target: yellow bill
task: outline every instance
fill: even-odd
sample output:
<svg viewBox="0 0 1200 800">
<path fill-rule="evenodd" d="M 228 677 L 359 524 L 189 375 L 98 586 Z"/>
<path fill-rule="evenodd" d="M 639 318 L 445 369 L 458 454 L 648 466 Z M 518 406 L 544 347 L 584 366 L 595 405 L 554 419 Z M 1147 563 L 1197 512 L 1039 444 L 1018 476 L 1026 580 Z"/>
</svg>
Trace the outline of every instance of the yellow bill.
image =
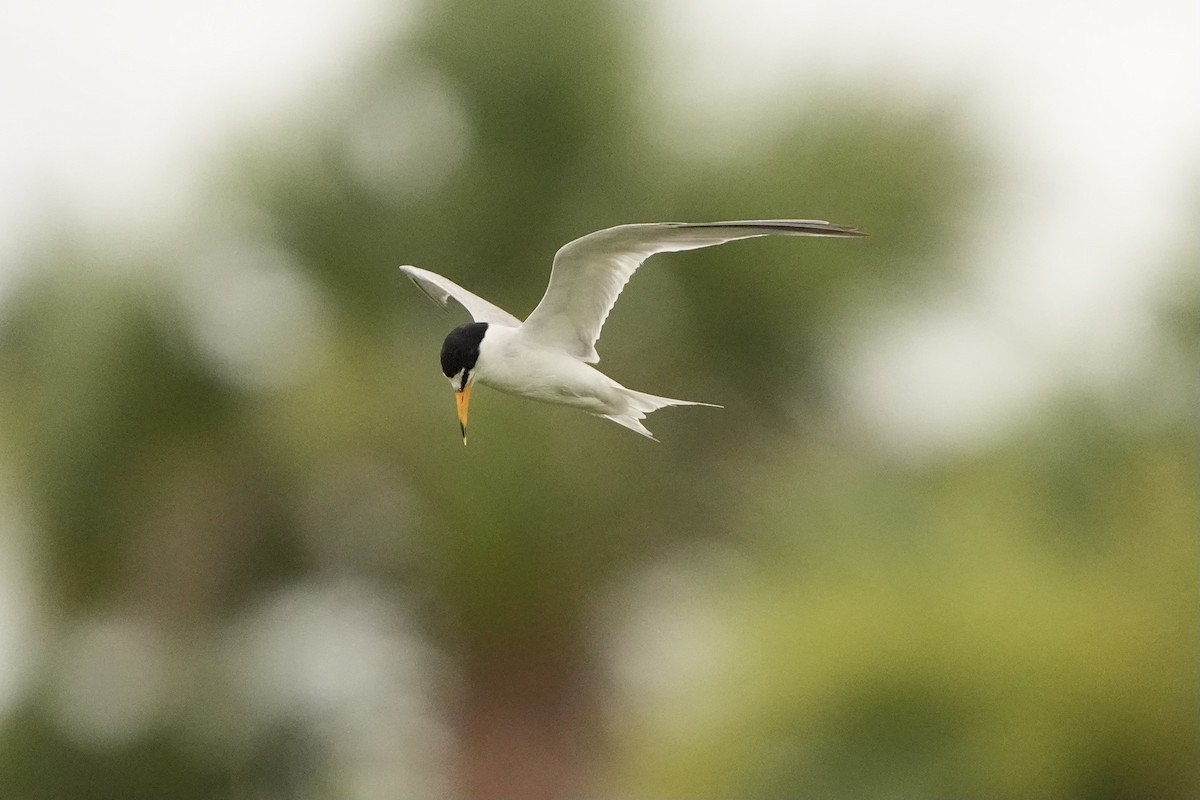
<svg viewBox="0 0 1200 800">
<path fill-rule="evenodd" d="M 468 421 L 469 403 L 473 384 L 469 383 L 462 391 L 455 391 L 458 418 L 460 423 L 460 429 L 462 434 L 464 446 L 467 444 L 467 435 L 466 430 Z"/>
</svg>

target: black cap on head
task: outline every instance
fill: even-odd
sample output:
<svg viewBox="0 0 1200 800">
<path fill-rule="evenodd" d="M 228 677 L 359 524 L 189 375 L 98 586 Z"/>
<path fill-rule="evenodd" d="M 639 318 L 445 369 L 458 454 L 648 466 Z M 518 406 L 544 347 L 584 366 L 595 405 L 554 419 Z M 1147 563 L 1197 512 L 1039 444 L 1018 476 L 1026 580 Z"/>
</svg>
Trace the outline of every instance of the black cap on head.
<svg viewBox="0 0 1200 800">
<path fill-rule="evenodd" d="M 463 324 L 451 331 L 445 338 L 441 352 L 441 366 L 443 374 L 448 378 L 452 378 L 461 371 L 465 371 L 464 376 L 474 368 L 480 353 L 480 343 L 489 324 L 481 322 Z"/>
</svg>

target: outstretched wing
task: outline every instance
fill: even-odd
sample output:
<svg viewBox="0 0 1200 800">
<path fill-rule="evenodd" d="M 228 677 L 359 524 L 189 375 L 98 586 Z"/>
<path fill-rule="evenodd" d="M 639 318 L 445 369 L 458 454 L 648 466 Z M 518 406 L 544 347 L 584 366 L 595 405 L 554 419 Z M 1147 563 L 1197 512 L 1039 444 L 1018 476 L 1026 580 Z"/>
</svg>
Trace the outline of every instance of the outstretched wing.
<svg viewBox="0 0 1200 800">
<path fill-rule="evenodd" d="M 506 327 L 517 327 L 521 325 L 521 321 L 509 313 L 458 285 L 446 278 L 430 271 L 406 265 L 399 268 L 421 291 L 441 306 L 446 307 L 450 298 L 454 299 L 468 311 L 476 322 L 484 322 Z"/>
<path fill-rule="evenodd" d="M 548 287 L 541 301 L 522 326 L 522 331 L 543 344 L 559 348 L 588 363 L 595 363 L 600 359 L 594 347 L 603 325 L 625 284 L 644 261 L 655 253 L 684 251 L 718 245 L 731 241 L 770 235 L 789 235 L 852 238 L 866 235 L 854 229 L 818 220 L 750 220 L 712 223 L 683 223 L 671 222 L 622 225 L 594 232 L 566 244 L 556 254 Z"/>
</svg>

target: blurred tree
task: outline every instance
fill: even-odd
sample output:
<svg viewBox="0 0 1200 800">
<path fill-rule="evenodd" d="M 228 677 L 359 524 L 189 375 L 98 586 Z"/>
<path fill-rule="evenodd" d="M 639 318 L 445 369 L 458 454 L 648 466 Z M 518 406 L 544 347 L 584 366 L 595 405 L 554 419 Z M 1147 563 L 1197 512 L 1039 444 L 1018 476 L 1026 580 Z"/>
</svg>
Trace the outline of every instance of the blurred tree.
<svg viewBox="0 0 1200 800">
<path fill-rule="evenodd" d="M 739 581 L 700 570 L 691 580 L 723 588 L 689 611 L 709 619 L 723 668 L 619 716 L 629 732 L 614 795 L 635 791 L 661 797 L 1189 797 L 1199 789 L 1200 617 L 1196 412 L 1153 431 L 1103 423 L 1103 403 L 1072 402 L 997 453 L 953 460 L 917 475 L 898 465 L 878 465 L 864 452 L 855 464 L 823 453 L 796 454 L 761 466 L 766 487 L 745 506 L 764 535 L 769 562 Z"/>
<path fill-rule="evenodd" d="M 895 259 L 931 270 L 978 187 L 970 148 L 947 117 L 900 108 L 871 110 L 845 102 L 795 112 L 779 141 L 748 148 L 723 164 L 698 169 L 655 149 L 633 102 L 634 27 L 605 4 L 585 3 L 552 10 L 539 3 L 489 5 L 450 2 L 431 12 L 424 32 L 368 76 L 342 119 L 320 136 L 317 159 L 255 158 L 248 192 L 265 214 L 269 235 L 328 291 L 347 327 L 364 331 L 359 358 L 366 373 L 403 358 L 414 370 L 405 382 L 439 385 L 432 365 L 444 329 L 389 271 L 400 259 L 439 268 L 519 314 L 535 305 L 558 245 L 602 225 L 640 219 L 810 214 L 816 197 L 829 214 L 889 233 L 887 246 L 789 248 L 770 243 L 691 257 L 687 282 L 636 287 L 649 299 L 630 312 L 619 306 L 610 329 L 632 331 L 637 341 L 618 338 L 611 350 L 628 354 L 614 369 L 654 364 L 631 385 L 678 386 L 696 372 L 722 400 L 742 394 L 767 410 L 767 425 L 750 415 L 727 415 L 720 436 L 673 437 L 672 450 L 652 452 L 588 420 L 535 412 L 490 395 L 476 404 L 480 431 L 468 457 L 430 461 L 435 439 L 413 436 L 424 421 L 401 419 L 399 407 L 362 419 L 402 476 L 426 502 L 427 524 L 418 531 L 433 628 L 456 656 L 462 693 L 456 702 L 463 779 L 470 795 L 549 797 L 580 790 L 597 752 L 596 669 L 589 619 L 600 591 L 673 540 L 730 534 L 721 499 L 740 479 L 738 462 L 750 447 L 794 435 L 780 412 L 794 390 L 816 383 L 823 313 L 895 291 Z M 445 166 L 410 165 L 392 176 L 391 158 L 421 156 L 388 146 L 362 149 L 365 140 L 413 143 Z M 422 100 L 376 125 L 388 99 Z M 942 221 L 936 232 L 917 223 L 928 214 Z M 401 352 L 392 343 L 397 324 L 406 342 Z M 873 180 L 846 180 L 867 168 Z"/>
</svg>

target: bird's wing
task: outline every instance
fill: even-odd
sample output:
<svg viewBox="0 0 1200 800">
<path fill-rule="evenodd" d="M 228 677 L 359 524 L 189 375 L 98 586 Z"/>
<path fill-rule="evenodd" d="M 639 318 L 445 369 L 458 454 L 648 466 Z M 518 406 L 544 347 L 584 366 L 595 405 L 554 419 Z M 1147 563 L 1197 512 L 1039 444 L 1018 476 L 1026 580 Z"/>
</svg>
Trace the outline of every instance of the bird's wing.
<svg viewBox="0 0 1200 800">
<path fill-rule="evenodd" d="M 454 299 L 468 311 L 476 322 L 483 322 L 508 327 L 517 327 L 521 325 L 521 321 L 509 313 L 458 285 L 446 278 L 430 271 L 406 265 L 399 268 L 421 291 L 441 306 L 446 307 L 450 298 Z"/>
<path fill-rule="evenodd" d="M 542 344 L 559 348 L 587 363 L 595 363 L 600 359 L 594 347 L 603 325 L 625 284 L 644 261 L 655 253 L 684 251 L 718 245 L 731 241 L 769 235 L 795 235 L 851 238 L 866 235 L 854 229 L 817 220 L 749 220 L 711 223 L 683 223 L 671 222 L 622 225 L 594 232 L 564 245 L 555 255 L 549 284 L 543 298 L 522 326 L 522 331 Z"/>
</svg>

